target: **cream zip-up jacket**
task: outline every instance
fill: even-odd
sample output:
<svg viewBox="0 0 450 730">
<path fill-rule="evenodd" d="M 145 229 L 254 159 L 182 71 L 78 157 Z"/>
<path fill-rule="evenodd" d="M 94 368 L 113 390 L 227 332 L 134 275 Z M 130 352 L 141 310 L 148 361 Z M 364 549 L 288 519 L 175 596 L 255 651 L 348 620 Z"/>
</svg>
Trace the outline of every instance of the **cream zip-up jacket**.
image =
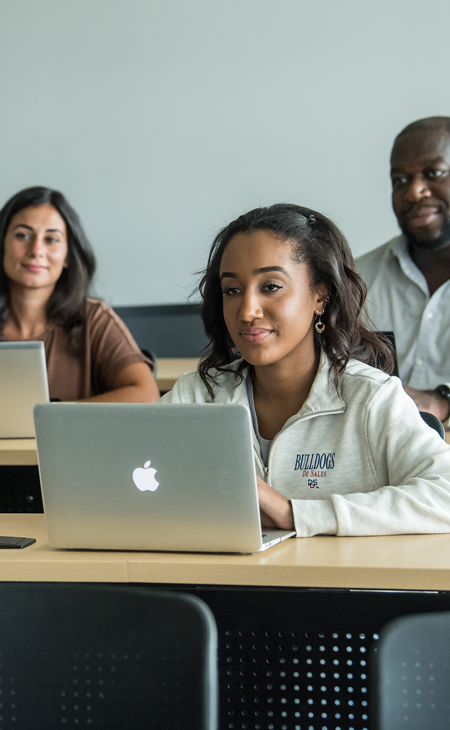
<svg viewBox="0 0 450 730">
<path fill-rule="evenodd" d="M 341 379 L 338 391 L 328 376 L 329 362 L 322 352 L 319 368 L 308 397 L 299 412 L 288 420 L 273 440 L 270 448 L 267 469 L 262 463 L 257 437 L 252 435 L 257 474 L 275 489 L 292 501 L 297 536 L 302 537 L 323 534 L 350 536 L 450 532 L 450 447 L 421 418 L 413 401 L 403 390 L 400 380 L 355 360 L 350 361 Z M 206 388 L 196 372 L 180 376 L 172 391 L 163 396 L 159 403 L 210 403 Z M 247 370 L 242 383 L 231 373 L 219 373 L 214 402 L 222 404 L 242 404 L 249 408 L 245 381 Z"/>
</svg>

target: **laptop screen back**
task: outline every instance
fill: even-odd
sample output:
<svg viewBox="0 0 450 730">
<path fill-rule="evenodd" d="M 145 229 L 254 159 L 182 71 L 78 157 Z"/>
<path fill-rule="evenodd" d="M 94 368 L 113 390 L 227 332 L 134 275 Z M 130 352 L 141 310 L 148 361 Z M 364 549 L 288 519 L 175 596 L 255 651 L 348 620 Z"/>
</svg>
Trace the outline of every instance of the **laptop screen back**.
<svg viewBox="0 0 450 730">
<path fill-rule="evenodd" d="M 241 405 L 86 404 L 54 404 L 35 406 L 35 417 L 39 464 L 44 506 L 50 543 L 56 547 L 95 549 L 239 552 L 254 552 L 261 548 L 261 532 L 249 411 Z"/>
<path fill-rule="evenodd" d="M 31 341 L 33 342 L 8 342 L 0 343 L 0 438 L 32 438 L 35 434 L 33 418 L 33 408 L 35 404 L 48 402 L 49 398 L 44 343 Z"/>
</svg>

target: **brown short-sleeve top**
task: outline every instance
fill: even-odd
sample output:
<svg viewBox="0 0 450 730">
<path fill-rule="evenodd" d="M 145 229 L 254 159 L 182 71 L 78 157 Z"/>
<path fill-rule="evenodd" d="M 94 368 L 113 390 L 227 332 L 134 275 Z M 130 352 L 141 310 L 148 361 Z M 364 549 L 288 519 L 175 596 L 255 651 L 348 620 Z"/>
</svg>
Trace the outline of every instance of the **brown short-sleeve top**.
<svg viewBox="0 0 450 730">
<path fill-rule="evenodd" d="M 85 323 L 82 330 L 79 350 L 75 354 L 70 344 L 70 329 L 50 323 L 44 333 L 35 339 L 44 342 L 47 365 L 50 398 L 65 401 L 71 401 L 94 396 L 111 390 L 116 378 L 125 367 L 142 361 L 152 367 L 151 361 L 143 355 L 124 323 L 106 303 L 89 297 L 86 301 L 85 316 Z"/>
</svg>

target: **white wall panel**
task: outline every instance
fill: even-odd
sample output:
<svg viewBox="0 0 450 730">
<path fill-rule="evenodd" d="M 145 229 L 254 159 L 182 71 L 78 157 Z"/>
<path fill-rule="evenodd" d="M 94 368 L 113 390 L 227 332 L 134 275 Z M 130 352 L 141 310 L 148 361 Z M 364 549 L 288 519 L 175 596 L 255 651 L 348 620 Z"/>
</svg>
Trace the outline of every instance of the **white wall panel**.
<svg viewBox="0 0 450 730">
<path fill-rule="evenodd" d="M 195 283 L 193 272 L 203 267 L 213 234 L 232 218 L 254 206 L 287 200 L 311 206 L 332 217 L 345 231 L 356 254 L 366 252 L 396 233 L 397 227 L 390 205 L 388 156 L 394 135 L 406 124 L 422 116 L 450 113 L 448 97 L 448 31 L 450 6 L 447 0 L 376 0 L 123 0 L 0 0 L 0 202 L 22 188 L 38 183 L 63 190 L 80 214 L 99 258 L 96 291 L 114 304 L 174 303 L 183 301 Z"/>
</svg>

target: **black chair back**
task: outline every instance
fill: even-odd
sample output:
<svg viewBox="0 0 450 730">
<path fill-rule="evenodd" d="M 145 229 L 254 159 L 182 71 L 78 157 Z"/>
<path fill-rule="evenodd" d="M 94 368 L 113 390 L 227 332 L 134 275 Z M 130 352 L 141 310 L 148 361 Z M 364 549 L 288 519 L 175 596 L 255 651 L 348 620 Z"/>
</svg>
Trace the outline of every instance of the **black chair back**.
<svg viewBox="0 0 450 730">
<path fill-rule="evenodd" d="M 443 440 L 445 440 L 445 430 L 443 425 L 441 421 L 434 415 L 430 413 L 426 412 L 420 411 L 421 418 L 427 423 L 428 426 L 437 431 Z"/>
<path fill-rule="evenodd" d="M 115 307 L 114 310 L 125 323 L 141 349 L 153 351 L 158 358 L 195 357 L 200 357 L 208 342 L 200 315 L 200 306 L 196 304 L 187 304 L 185 305 L 164 305 L 125 307 Z"/>
<path fill-rule="evenodd" d="M 1 727 L 40 730 L 59 730 L 63 727 L 100 728 L 123 730 L 127 728 L 154 728 L 158 730 L 212 730 L 216 728 L 217 708 L 216 627 L 210 609 L 196 597 L 180 593 L 165 593 L 146 588 L 59 583 L 1 583 L 0 588 L 0 647 Z"/>
<path fill-rule="evenodd" d="M 450 612 L 403 616 L 387 624 L 380 633 L 380 639 L 375 646 L 372 657 L 372 730 L 442 730 L 450 727 Z"/>
</svg>

